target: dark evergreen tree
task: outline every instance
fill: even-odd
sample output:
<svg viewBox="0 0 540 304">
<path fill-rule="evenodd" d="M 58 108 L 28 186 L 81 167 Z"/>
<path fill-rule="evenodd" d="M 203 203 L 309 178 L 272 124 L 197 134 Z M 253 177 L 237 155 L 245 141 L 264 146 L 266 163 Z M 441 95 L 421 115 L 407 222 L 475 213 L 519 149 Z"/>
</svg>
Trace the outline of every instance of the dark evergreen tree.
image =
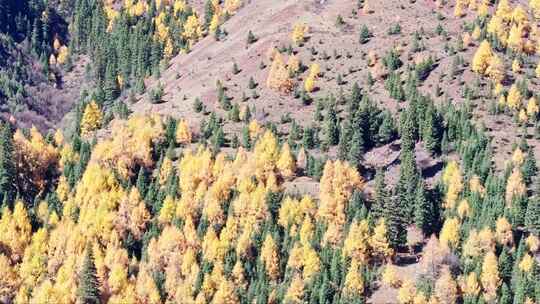
<svg viewBox="0 0 540 304">
<path fill-rule="evenodd" d="M 386 225 L 388 229 L 387 234 L 389 242 L 392 247 L 396 249 L 406 244 L 407 236 L 405 215 L 403 211 L 404 209 L 401 201 L 397 195 L 388 200 L 388 204 L 386 205 L 385 212 L 384 216 L 386 221 Z"/>
<path fill-rule="evenodd" d="M 351 143 L 353 132 L 354 132 L 352 128 L 350 123 L 348 121 L 344 121 L 342 124 L 341 130 L 339 138 L 338 149 L 338 158 L 341 160 L 347 160 L 348 155 L 349 151 L 349 147 Z"/>
<path fill-rule="evenodd" d="M 537 174 L 538 170 L 536 162 L 536 160 L 534 152 L 532 148 L 527 148 L 528 151 L 523 164 L 522 167 L 522 173 L 524 180 L 527 185 L 530 185 L 531 182 L 533 177 Z"/>
<path fill-rule="evenodd" d="M 371 209 L 372 214 L 376 217 L 380 217 L 384 216 L 385 212 L 389 199 L 385 178 L 385 174 L 383 169 L 379 168 L 376 172 L 375 179 L 375 191 L 374 200 Z"/>
<path fill-rule="evenodd" d="M 4 202 L 12 203 L 16 195 L 16 190 L 15 179 L 16 175 L 15 166 L 13 162 L 13 144 L 12 140 L 13 136 L 10 124 L 0 124 L 0 207 L 3 201 Z"/>
<path fill-rule="evenodd" d="M 415 204 L 416 188 L 418 184 L 419 176 L 414 151 L 402 149 L 400 159 L 401 162 L 398 182 L 395 189 L 395 193 L 400 204 L 400 210 L 404 218 L 403 220 L 407 222 L 411 222 L 413 217 L 414 208 Z"/>
<path fill-rule="evenodd" d="M 100 299 L 99 282 L 97 276 L 96 265 L 95 267 L 93 252 L 90 244 L 87 244 L 86 250 L 81 271 L 79 275 L 79 286 L 77 291 L 78 303 L 85 304 L 98 304 L 101 302 Z"/>
<path fill-rule="evenodd" d="M 144 197 L 146 195 L 148 188 L 148 182 L 149 182 L 145 171 L 143 167 L 140 167 L 137 178 L 136 183 L 137 188 L 141 196 L 142 197 Z"/>
<path fill-rule="evenodd" d="M 433 204 L 427 194 L 424 183 L 420 180 L 417 186 L 415 198 L 414 221 L 417 227 L 422 230 L 422 231 L 425 236 L 429 236 L 433 231 L 436 214 Z"/>
<path fill-rule="evenodd" d="M 392 114 L 388 111 L 383 111 L 382 114 L 382 120 L 377 136 L 379 145 L 380 144 L 384 144 L 388 143 L 394 139 L 396 135 L 396 130 L 392 116 Z"/>
<path fill-rule="evenodd" d="M 339 140 L 339 124 L 336 110 L 333 104 L 329 106 L 328 112 L 325 118 L 324 125 L 324 144 L 328 146 L 332 146 L 337 144 Z"/>
<path fill-rule="evenodd" d="M 540 178 L 536 178 L 534 196 L 529 199 L 525 217 L 525 224 L 528 230 L 536 234 L 540 233 Z"/>
</svg>

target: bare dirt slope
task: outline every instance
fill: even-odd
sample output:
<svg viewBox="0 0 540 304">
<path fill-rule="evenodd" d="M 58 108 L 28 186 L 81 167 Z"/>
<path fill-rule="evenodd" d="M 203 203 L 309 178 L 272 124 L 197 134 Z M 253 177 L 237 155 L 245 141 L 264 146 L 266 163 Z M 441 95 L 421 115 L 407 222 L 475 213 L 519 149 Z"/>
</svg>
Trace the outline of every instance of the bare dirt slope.
<svg viewBox="0 0 540 304">
<path fill-rule="evenodd" d="M 460 19 L 454 17 L 452 3 L 439 10 L 432 0 L 401 1 L 397 0 L 368 1 L 372 12 L 367 14 L 357 8 L 357 1 L 319 0 L 290 0 L 284 1 L 262 0 L 246 1 L 243 7 L 221 26 L 229 35 L 218 41 L 210 34 L 195 45 L 189 54 L 181 54 L 174 58 L 159 80 L 149 79 L 147 83 L 148 92 L 160 82 L 165 88 L 164 102 L 160 104 L 150 104 L 147 95 L 141 96 L 131 108 L 136 112 L 153 112 L 185 118 L 196 128 L 204 116 L 193 111 L 193 101 L 199 97 L 208 110 L 227 117 L 217 101 L 216 81 L 222 81 L 232 102 L 256 107 L 255 117 L 259 122 L 269 121 L 279 122 L 281 117 L 288 114 L 302 125 L 308 125 L 312 120 L 315 104 L 307 105 L 289 95 L 283 95 L 269 89 L 265 85 L 269 69 L 266 53 L 272 47 L 291 46 L 291 32 L 295 23 L 306 23 L 310 28 L 307 41 L 302 48 L 294 46 L 294 51 L 306 67 L 315 62 L 320 64 L 324 75 L 318 82 L 319 91 L 312 94 L 314 100 L 333 94 L 339 97 L 341 88 L 346 95 L 355 81 L 365 87 L 368 71 L 375 72 L 368 65 L 367 54 L 374 52 L 380 58 L 392 48 L 399 49 L 403 66 L 398 71 L 405 81 L 407 67 L 421 59 L 430 56 L 435 59 L 436 67 L 422 85 L 421 90 L 441 102 L 447 98 L 457 103 L 463 102 L 463 85 L 472 83 L 475 77 L 468 66 L 479 43 L 473 42 L 458 54 L 464 61 L 456 77 L 449 74 L 454 57 L 445 52 L 445 46 L 455 47 L 464 30 L 464 24 L 473 20 L 473 14 Z M 490 135 L 494 137 L 494 149 L 500 160 L 501 168 L 511 152 L 512 143 L 519 141 L 518 129 L 509 117 L 500 115 L 496 117 L 487 114 L 489 102 L 478 104 L 475 109 L 475 120 L 486 125 Z M 378 79 L 368 92 L 374 101 L 395 112 L 407 105 L 391 99 L 384 87 L 384 79 Z M 367 44 L 359 44 L 359 33 L 362 25 L 367 25 L 373 36 Z M 412 52 L 412 37 L 416 31 L 423 33 L 421 43 L 424 51 Z M 247 86 L 250 76 L 259 84 L 255 90 L 260 97 L 255 99 Z M 226 132 L 238 132 L 242 125 L 228 121 L 226 125 Z M 389 36 L 388 29 L 395 24 L 401 25 L 401 34 Z M 248 46 L 246 40 L 250 29 L 258 39 L 256 43 Z M 445 38 L 436 34 L 436 28 L 440 23 L 448 34 Z M 523 73 L 531 73 L 535 64 L 525 64 Z M 242 71 L 235 75 L 231 72 L 234 61 Z M 534 139 L 529 141 L 540 155 L 540 147 Z M 300 87 L 307 72 L 295 79 Z M 202 13 L 203 2 L 199 0 L 194 5 Z M 344 25 L 336 25 L 337 16 L 343 16 Z M 437 84 L 442 90 L 442 94 L 436 97 L 435 92 Z M 339 74 L 344 82 L 339 86 L 336 80 Z M 279 127 L 286 132 L 287 126 L 286 122 Z M 242 94 L 250 98 L 242 102 Z M 267 66 L 260 69 L 261 62 Z"/>
</svg>

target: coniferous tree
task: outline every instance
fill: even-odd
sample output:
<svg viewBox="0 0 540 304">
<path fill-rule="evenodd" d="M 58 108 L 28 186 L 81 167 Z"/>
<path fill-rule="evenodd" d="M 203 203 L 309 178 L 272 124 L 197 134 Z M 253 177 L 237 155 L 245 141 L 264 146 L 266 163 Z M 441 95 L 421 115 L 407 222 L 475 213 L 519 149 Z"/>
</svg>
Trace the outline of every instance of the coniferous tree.
<svg viewBox="0 0 540 304">
<path fill-rule="evenodd" d="M 3 202 L 7 202 L 11 203 L 16 195 L 16 190 L 14 182 L 16 173 L 13 161 L 13 149 L 12 134 L 11 127 L 7 124 L 0 124 L 0 204 Z"/>
<path fill-rule="evenodd" d="M 534 195 L 533 197 L 529 199 L 525 217 L 525 224 L 528 230 L 534 233 L 540 233 L 540 178 L 537 178 L 536 181 Z"/>
<path fill-rule="evenodd" d="M 143 198 L 146 194 L 148 189 L 148 179 L 145 171 L 143 167 L 140 167 L 137 178 L 136 183 L 137 188 L 139 192 Z"/>
<path fill-rule="evenodd" d="M 431 202 L 427 195 L 424 183 L 420 180 L 417 187 L 415 197 L 414 217 L 414 221 L 417 227 L 422 230 L 423 234 L 427 236 L 433 232 L 433 225 L 435 217 L 435 211 Z"/>
<path fill-rule="evenodd" d="M 395 136 L 396 132 L 396 131 L 393 118 L 392 119 L 392 114 L 388 111 L 384 111 L 382 114 L 382 121 L 377 135 L 378 141 L 381 144 L 385 144 L 393 140 Z"/>
<path fill-rule="evenodd" d="M 376 172 L 375 179 L 375 191 L 374 200 L 371 208 L 372 214 L 376 217 L 380 217 L 384 216 L 386 207 L 389 198 L 388 195 L 387 188 L 385 180 L 385 174 L 383 169 L 379 168 Z"/>
<path fill-rule="evenodd" d="M 533 177 L 536 176 L 538 170 L 536 162 L 536 160 L 534 152 L 532 148 L 527 148 L 528 151 L 523 164 L 522 167 L 522 172 L 523 178 L 526 184 L 530 185 L 531 182 Z"/>
<path fill-rule="evenodd" d="M 425 148 L 432 154 L 434 154 L 438 152 L 440 148 L 441 132 L 441 119 L 438 114 L 432 102 L 431 101 L 428 105 L 423 122 L 424 122 L 422 136 Z"/>
<path fill-rule="evenodd" d="M 403 221 L 409 222 L 412 220 L 415 204 L 416 188 L 418 183 L 419 177 L 414 151 L 402 149 L 400 158 L 401 162 L 398 182 L 395 189 L 395 193 L 400 204 L 400 209 L 404 218 Z"/>
<path fill-rule="evenodd" d="M 97 276 L 96 265 L 95 267 L 93 252 L 89 243 L 87 246 L 85 255 L 81 271 L 79 275 L 79 284 L 77 292 L 78 296 L 78 303 L 87 304 L 99 304 L 100 302 L 99 282 Z"/>
<path fill-rule="evenodd" d="M 348 154 L 348 160 L 353 166 L 358 167 L 363 159 L 364 149 L 364 134 L 363 129 L 359 128 L 355 128 L 352 137 Z"/>
<path fill-rule="evenodd" d="M 342 125 L 340 134 L 339 138 L 338 149 L 338 158 L 341 160 L 347 160 L 348 155 L 349 151 L 349 147 L 351 142 L 352 136 L 354 132 L 352 128 L 350 123 L 348 121 L 344 121 Z"/>
<path fill-rule="evenodd" d="M 388 200 L 384 216 L 386 220 L 386 224 L 388 229 L 387 233 L 389 244 L 394 248 L 398 248 L 402 246 L 406 243 L 407 235 L 406 226 L 406 222 L 404 218 L 402 203 L 397 195 Z"/>
<path fill-rule="evenodd" d="M 324 123 L 324 127 L 325 145 L 332 146 L 337 144 L 339 139 L 339 124 L 335 107 L 334 105 L 330 105 Z"/>
</svg>

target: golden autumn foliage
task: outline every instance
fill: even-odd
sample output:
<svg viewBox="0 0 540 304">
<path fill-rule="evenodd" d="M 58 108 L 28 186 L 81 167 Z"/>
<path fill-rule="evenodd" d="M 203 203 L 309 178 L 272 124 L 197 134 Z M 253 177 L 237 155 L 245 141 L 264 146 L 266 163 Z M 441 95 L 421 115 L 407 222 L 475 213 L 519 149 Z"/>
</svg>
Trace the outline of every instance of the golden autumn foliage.
<svg viewBox="0 0 540 304">
<path fill-rule="evenodd" d="M 154 164 L 152 157 L 152 145 L 161 142 L 164 138 L 165 132 L 161 116 L 140 116 L 134 115 L 127 121 L 114 121 L 112 129 L 112 135 L 109 139 L 99 142 L 94 149 L 92 156 L 91 161 L 95 162 L 110 168 L 115 167 L 121 176 L 130 176 L 138 172 L 133 172 L 136 165 L 141 165 L 148 168 Z"/>
<path fill-rule="evenodd" d="M 197 40 L 201 37 L 202 33 L 202 26 L 197 15 L 193 14 L 188 17 L 186 22 L 184 26 L 184 29 L 183 36 L 187 39 L 191 41 L 195 41 Z"/>
<path fill-rule="evenodd" d="M 280 274 L 279 271 L 279 259 L 277 249 L 277 247 L 273 238 L 269 233 L 267 235 L 261 249 L 261 259 L 263 262 L 268 275 L 272 280 L 276 280 Z"/>
<path fill-rule="evenodd" d="M 477 73 L 485 75 L 486 72 L 490 64 L 490 62 L 493 56 L 493 52 L 490 45 L 488 41 L 484 40 L 480 45 L 473 58 L 472 65 L 472 70 Z"/>
<path fill-rule="evenodd" d="M 470 272 L 470 273 L 466 275 L 461 283 L 461 289 L 464 294 L 465 295 L 469 297 L 475 297 L 479 294 L 480 290 L 480 286 L 476 273 L 472 272 Z"/>
<path fill-rule="evenodd" d="M 359 264 L 354 259 L 351 264 L 345 277 L 344 288 L 344 292 L 347 296 L 352 297 L 357 297 L 362 295 L 364 288 L 364 284 L 362 276 L 361 276 Z"/>
<path fill-rule="evenodd" d="M 387 264 L 384 268 L 382 275 L 382 282 L 386 284 L 395 288 L 399 287 L 401 285 L 401 281 L 398 275 L 396 266 L 395 266 L 391 264 Z"/>
<path fill-rule="evenodd" d="M 458 296 L 458 290 L 456 281 L 454 280 L 450 271 L 448 267 L 443 267 L 441 274 L 435 283 L 434 290 L 434 295 L 438 302 L 442 304 L 451 304 L 456 303 Z"/>
<path fill-rule="evenodd" d="M 482 265 L 482 271 L 480 279 L 482 286 L 484 299 L 489 302 L 494 299 L 497 295 L 497 291 L 499 287 L 500 282 L 497 259 L 496 255 L 491 251 L 485 255 Z"/>
<path fill-rule="evenodd" d="M 282 177 L 286 178 L 290 178 L 293 177 L 296 171 L 296 162 L 288 144 L 289 143 L 285 143 L 282 147 L 280 153 L 279 159 L 277 161 L 276 166 L 278 170 Z"/>
<path fill-rule="evenodd" d="M 176 142 L 180 144 L 187 144 L 191 143 L 192 139 L 192 133 L 188 124 L 186 120 L 184 119 L 183 119 L 178 122 L 178 124 L 176 128 Z"/>
<path fill-rule="evenodd" d="M 501 217 L 497 220 L 496 225 L 496 229 L 495 236 L 497 240 L 500 244 L 507 245 L 511 245 L 513 241 L 512 227 L 508 220 L 504 217 Z"/>
<path fill-rule="evenodd" d="M 442 244 L 451 248 L 456 248 L 459 242 L 460 238 L 460 221 L 456 218 L 450 218 L 445 221 L 441 230 L 440 237 L 441 244 Z"/>
<path fill-rule="evenodd" d="M 463 182 L 461 173 L 459 167 L 458 163 L 456 161 L 452 161 L 448 163 L 448 164 L 443 173 L 443 178 L 442 176 L 443 181 L 447 186 L 447 194 L 446 194 L 444 206 L 449 209 L 453 209 L 457 202 L 458 197 L 463 189 Z"/>
<path fill-rule="evenodd" d="M 519 197 L 525 194 L 526 190 L 525 184 L 524 184 L 522 175 L 520 170 L 518 169 L 514 169 L 508 178 L 506 188 L 506 192 L 505 199 L 508 206 L 512 205 L 512 200 L 517 197 Z"/>
<path fill-rule="evenodd" d="M 293 82 L 290 78 L 288 69 L 283 60 L 282 55 L 277 51 L 273 57 L 273 58 L 267 80 L 267 87 L 278 91 L 284 93 L 290 93 L 293 88 Z"/>
<path fill-rule="evenodd" d="M 102 121 L 102 114 L 101 110 L 95 101 L 91 101 L 91 102 L 87 104 L 84 110 L 81 122 L 81 135 L 86 136 L 90 135 L 94 131 L 98 129 L 101 125 Z"/>
<path fill-rule="evenodd" d="M 342 239 L 342 230 L 346 220 L 346 211 L 348 202 L 354 190 L 361 190 L 364 185 L 364 181 L 355 168 L 351 167 L 348 163 L 337 160 L 336 162 L 328 161 L 325 165 L 320 183 L 320 205 L 317 214 L 317 218 L 330 225 L 326 232 L 324 238 L 325 242 L 332 244 L 336 244 Z"/>
<path fill-rule="evenodd" d="M 414 297 L 416 293 L 416 288 L 413 281 L 409 280 L 405 280 L 399 289 L 397 297 L 398 303 L 405 304 L 412 303 L 414 299 Z"/>
<path fill-rule="evenodd" d="M 57 166 L 59 157 L 58 152 L 52 144 L 48 143 L 38 130 L 33 126 L 27 139 L 20 130 L 17 130 L 13 136 L 14 152 L 14 163 L 18 174 L 19 184 L 22 188 L 19 191 L 42 191 L 46 186 L 46 182 L 47 172 L 53 173 Z"/>
<path fill-rule="evenodd" d="M 527 254 L 524 255 L 522 259 L 519 263 L 518 266 L 520 270 L 526 273 L 530 272 L 532 269 L 535 262 L 533 257 L 527 253 Z"/>
<path fill-rule="evenodd" d="M 308 26 L 304 24 L 298 23 L 294 25 L 293 30 L 291 36 L 292 42 L 298 45 L 299 45 L 303 43 L 305 39 L 305 36 L 308 30 Z"/>
<path fill-rule="evenodd" d="M 311 92 L 315 90 L 316 86 L 316 81 L 320 72 L 320 66 L 316 63 L 311 65 L 307 78 L 305 80 L 304 84 L 304 88 L 306 92 Z"/>
<path fill-rule="evenodd" d="M 538 237 L 539 236 L 531 235 L 533 234 L 529 235 L 525 241 L 531 253 L 535 253 L 539 250 L 540 246 L 540 241 Z"/>
<path fill-rule="evenodd" d="M 515 84 L 513 84 L 510 89 L 508 93 L 507 102 L 508 107 L 512 110 L 518 110 L 521 106 L 522 101 L 522 97 L 521 93 Z"/>
<path fill-rule="evenodd" d="M 526 108 L 526 112 L 528 116 L 534 119 L 536 119 L 536 117 L 538 114 L 540 109 L 537 103 L 536 98 L 535 99 L 534 96 L 528 100 Z"/>
<path fill-rule="evenodd" d="M 284 302 L 284 303 L 289 304 L 299 304 L 304 303 L 303 299 L 304 295 L 304 287 L 305 283 L 299 275 L 295 275 L 292 280 L 292 281 L 289 286 L 285 295 Z"/>
</svg>

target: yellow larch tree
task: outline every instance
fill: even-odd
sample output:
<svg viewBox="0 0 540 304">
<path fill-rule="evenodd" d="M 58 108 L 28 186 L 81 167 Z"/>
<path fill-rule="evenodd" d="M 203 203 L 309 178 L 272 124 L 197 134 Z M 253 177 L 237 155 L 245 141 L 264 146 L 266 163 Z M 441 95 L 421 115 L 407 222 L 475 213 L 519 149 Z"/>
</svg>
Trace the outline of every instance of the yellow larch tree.
<svg viewBox="0 0 540 304">
<path fill-rule="evenodd" d="M 528 22 L 528 14 L 524 8 L 519 4 L 512 10 L 512 15 L 511 17 L 513 22 L 520 25 L 525 23 Z"/>
<path fill-rule="evenodd" d="M 369 241 L 369 243 L 372 249 L 372 254 L 376 259 L 381 260 L 385 260 L 389 258 L 393 255 L 393 250 L 390 246 L 387 235 L 387 229 L 384 218 L 381 218 L 378 222 L 374 229 L 374 233 L 373 234 Z"/>
<path fill-rule="evenodd" d="M 444 304 L 453 304 L 457 302 L 458 294 L 458 290 L 456 281 L 453 278 L 450 270 L 448 266 L 442 267 L 441 273 L 438 279 L 436 280 L 434 288 L 434 294 L 439 303 Z"/>
<path fill-rule="evenodd" d="M 530 234 L 525 241 L 528 247 L 530 252 L 534 254 L 535 253 L 539 250 L 540 246 L 540 240 L 537 235 Z"/>
<path fill-rule="evenodd" d="M 100 127 L 102 122 L 102 113 L 99 107 L 95 101 L 92 101 L 86 105 L 81 121 L 80 126 L 81 131 L 81 135 L 86 136 Z"/>
<path fill-rule="evenodd" d="M 315 63 L 310 66 L 310 67 L 308 75 L 304 83 L 304 89 L 308 92 L 312 92 L 316 87 L 316 80 L 317 80 L 320 73 L 320 65 L 316 63 Z"/>
<path fill-rule="evenodd" d="M 363 279 L 360 273 L 360 265 L 357 261 L 353 260 L 351 264 L 345 277 L 345 279 L 343 291 L 346 296 L 350 298 L 355 298 L 359 297 L 363 295 L 364 288 L 364 284 Z"/>
<path fill-rule="evenodd" d="M 282 177 L 286 178 L 290 178 L 293 177 L 296 171 L 296 162 L 288 144 L 289 143 L 284 143 L 281 149 L 280 155 L 278 160 L 276 164 L 278 170 Z"/>
<path fill-rule="evenodd" d="M 233 283 L 226 279 L 222 279 L 216 292 L 215 293 L 213 298 L 211 304 L 235 304 L 239 302 L 239 300 L 236 294 L 235 289 L 236 286 Z"/>
<path fill-rule="evenodd" d="M 507 102 L 508 107 L 512 110 L 518 110 L 521 106 L 522 100 L 522 96 L 520 91 L 516 85 L 517 84 L 513 84 L 510 89 L 508 93 Z"/>
<path fill-rule="evenodd" d="M 294 25 L 293 30 L 291 36 L 292 41 L 297 45 L 299 45 L 303 43 L 305 39 L 305 36 L 308 30 L 308 26 L 304 24 L 300 23 L 298 23 Z"/>
<path fill-rule="evenodd" d="M 535 261 L 533 257 L 528 253 L 526 253 L 523 257 L 521 261 L 519 262 L 518 266 L 520 270 L 526 273 L 529 273 L 533 268 Z"/>
<path fill-rule="evenodd" d="M 367 220 L 363 220 L 359 222 L 354 220 L 349 229 L 348 235 L 345 239 L 342 252 L 345 257 L 349 257 L 356 261 L 359 261 L 365 263 L 368 261 L 369 256 L 369 226 Z"/>
<path fill-rule="evenodd" d="M 443 173 L 443 178 L 442 176 L 443 181 L 447 186 L 447 191 L 444 203 L 445 208 L 449 209 L 453 209 L 457 202 L 458 198 L 460 194 L 463 189 L 463 180 L 458 163 L 455 161 L 450 161 L 445 169 Z"/>
<path fill-rule="evenodd" d="M 460 221 L 456 218 L 449 218 L 445 220 L 445 221 L 441 230 L 440 237 L 440 243 L 451 248 L 456 248 L 459 242 L 460 236 Z"/>
<path fill-rule="evenodd" d="M 460 219 L 463 219 L 469 216 L 470 212 L 470 207 L 468 202 L 466 199 L 462 199 L 458 205 L 457 210 L 458 215 Z"/>
<path fill-rule="evenodd" d="M 497 221 L 496 223 L 495 236 L 499 244 L 506 245 L 511 245 L 513 241 L 513 236 L 512 227 L 509 221 L 504 217 L 500 217 Z"/>
<path fill-rule="evenodd" d="M 521 26 L 516 25 L 515 23 L 511 28 L 508 37 L 507 43 L 510 48 L 511 49 L 517 52 L 521 52 L 523 49 L 523 43 Z"/>
<path fill-rule="evenodd" d="M 384 268 L 382 274 L 382 281 L 383 283 L 395 288 L 399 287 L 401 283 L 401 281 L 398 275 L 396 266 L 395 266 L 391 264 L 387 264 Z"/>
<path fill-rule="evenodd" d="M 198 40 L 201 37 L 202 33 L 202 26 L 197 15 L 193 14 L 188 17 L 184 25 L 184 29 L 183 36 L 191 42 Z"/>
<path fill-rule="evenodd" d="M 20 265 L 19 274 L 23 284 L 31 288 L 32 287 L 38 285 L 42 280 L 46 278 L 47 270 L 47 263 L 46 265 L 48 248 L 48 234 L 46 229 L 42 228 L 32 235 L 32 239 L 30 245 L 25 250 L 24 256 Z"/>
<path fill-rule="evenodd" d="M 507 206 L 511 206 L 512 202 L 514 198 L 522 196 L 526 193 L 526 187 L 524 183 L 521 171 L 519 168 L 515 168 L 512 172 L 507 181 L 506 190 L 505 201 L 506 199 Z"/>
<path fill-rule="evenodd" d="M 540 0 L 530 0 L 529 3 L 529 7 L 532 9 L 534 17 L 537 19 L 540 19 Z"/>
<path fill-rule="evenodd" d="M 519 167 L 522 165 L 525 160 L 525 155 L 522 150 L 518 147 L 514 150 L 514 151 L 511 159 L 512 163 L 515 167 Z"/>
<path fill-rule="evenodd" d="M 183 119 L 178 122 L 178 124 L 176 128 L 176 142 L 180 144 L 190 144 L 192 141 L 192 133 L 187 121 Z"/>
<path fill-rule="evenodd" d="M 273 238 L 270 234 L 267 234 L 262 246 L 261 249 L 260 257 L 265 266 L 267 273 L 271 280 L 275 281 L 280 276 L 279 269 L 279 258 L 276 244 Z"/>
<path fill-rule="evenodd" d="M 24 250 L 31 240 L 31 226 L 29 217 L 26 209 L 22 201 L 16 201 L 13 213 L 7 207 L 3 210 L 1 219 L 0 220 L 0 243 L 5 244 L 9 250 L 11 260 L 16 262 L 20 261 L 23 257 Z"/>
<path fill-rule="evenodd" d="M 537 103 L 536 99 L 534 96 L 530 98 L 527 103 L 526 112 L 529 117 L 535 119 L 537 115 L 539 112 L 539 107 Z"/>
<path fill-rule="evenodd" d="M 503 19 L 504 20 L 510 20 L 512 17 L 512 8 L 509 3 L 508 0 L 500 0 L 496 10 L 495 15 Z"/>
<path fill-rule="evenodd" d="M 483 75 L 485 74 L 490 62 L 493 55 L 493 51 L 492 51 L 490 43 L 485 39 L 480 45 L 473 58 L 472 65 L 472 70 L 477 73 Z"/>
<path fill-rule="evenodd" d="M 293 83 L 289 76 L 289 73 L 282 56 L 278 51 L 273 57 L 273 59 L 268 76 L 267 81 L 267 86 L 272 89 L 279 91 L 283 93 L 290 93 L 293 87 Z"/>
<path fill-rule="evenodd" d="M 518 59 L 514 59 L 512 62 L 512 72 L 515 74 L 519 74 L 521 70 L 521 64 L 519 60 Z"/>
<path fill-rule="evenodd" d="M 498 289 L 501 282 L 500 282 L 497 258 L 494 252 L 490 251 L 485 256 L 482 265 L 482 271 L 480 279 L 482 286 L 484 299 L 489 302 L 496 298 Z"/>
<path fill-rule="evenodd" d="M 486 73 L 490 79 L 492 79 L 495 83 L 499 83 L 504 80 L 505 74 L 505 69 L 503 61 L 502 61 L 498 55 L 494 54 L 493 55 L 489 61 L 489 65 L 486 70 Z"/>
<path fill-rule="evenodd" d="M 320 190 L 319 197 L 321 202 L 317 213 L 317 219 L 321 220 L 330 225 L 324 237 L 324 242 L 329 242 L 332 244 L 336 244 L 341 241 L 343 226 L 346 221 L 346 211 L 348 202 L 350 198 L 355 190 L 359 191 L 363 189 L 364 181 L 355 168 L 344 162 L 330 160 L 326 162 L 320 182 Z"/>
<path fill-rule="evenodd" d="M 475 297 L 479 294 L 480 290 L 480 286 L 478 280 L 477 274 L 474 272 L 470 272 L 470 273 L 463 277 L 461 284 L 461 290 L 465 296 L 474 298 Z"/>
<path fill-rule="evenodd" d="M 242 0 L 225 0 L 224 5 L 224 11 L 230 15 L 234 15 L 237 11 L 242 5 Z"/>
<path fill-rule="evenodd" d="M 284 300 L 284 304 L 300 304 L 304 303 L 303 299 L 304 295 L 304 286 L 305 284 L 300 275 L 296 274 L 293 278 L 285 295 Z"/>
<path fill-rule="evenodd" d="M 304 245 L 302 249 L 303 263 L 303 270 L 302 272 L 304 280 L 311 281 L 314 276 L 320 271 L 320 259 L 316 251 L 309 245 Z"/>
<path fill-rule="evenodd" d="M 416 293 L 416 289 L 415 285 L 413 281 L 409 279 L 406 279 L 401 286 L 398 291 L 397 299 L 398 303 L 403 304 L 409 304 L 413 302 Z"/>
</svg>

